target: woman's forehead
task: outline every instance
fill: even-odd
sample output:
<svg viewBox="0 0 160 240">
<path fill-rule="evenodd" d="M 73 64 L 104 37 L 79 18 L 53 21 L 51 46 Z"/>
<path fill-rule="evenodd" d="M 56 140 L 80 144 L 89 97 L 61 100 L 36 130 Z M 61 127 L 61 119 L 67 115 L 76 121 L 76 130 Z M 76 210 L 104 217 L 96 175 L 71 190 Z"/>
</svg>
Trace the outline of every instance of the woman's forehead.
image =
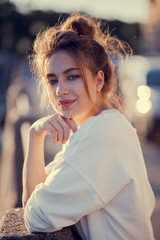
<svg viewBox="0 0 160 240">
<path fill-rule="evenodd" d="M 65 51 L 59 51 L 54 53 L 53 53 L 49 59 L 48 62 L 47 72 L 49 73 L 50 72 L 63 72 L 67 69 L 72 68 L 78 68 L 78 66 L 75 60 L 70 54 Z"/>
</svg>

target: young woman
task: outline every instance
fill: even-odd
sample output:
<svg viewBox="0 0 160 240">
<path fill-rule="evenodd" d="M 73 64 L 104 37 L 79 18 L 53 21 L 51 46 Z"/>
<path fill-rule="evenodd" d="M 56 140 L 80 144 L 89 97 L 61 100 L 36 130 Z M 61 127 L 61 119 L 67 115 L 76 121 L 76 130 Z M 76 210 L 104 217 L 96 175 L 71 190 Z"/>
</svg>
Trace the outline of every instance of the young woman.
<svg viewBox="0 0 160 240">
<path fill-rule="evenodd" d="M 25 210 L 24 219 L 29 231 L 52 232 L 74 224 L 82 239 L 101 240 L 105 239 L 110 240 L 149 240 L 154 239 L 150 219 L 154 206 L 154 197 L 148 179 L 139 141 L 135 130 L 121 112 L 120 99 L 117 88 L 113 64 L 110 59 L 113 55 L 126 52 L 126 47 L 117 39 L 103 34 L 98 23 L 86 15 L 75 13 L 68 18 L 64 23 L 46 30 L 38 35 L 34 45 L 34 53 L 32 57 L 33 69 L 37 74 L 42 96 L 42 103 L 47 105 L 51 103 L 56 113 L 36 121 L 31 127 L 29 133 L 28 151 L 24 162 L 23 179 L 23 202 Z M 64 145 L 62 151 L 56 155 L 55 159 L 45 169 L 44 156 L 44 140 L 47 133 L 53 137 L 53 144 L 60 142 Z"/>
</svg>

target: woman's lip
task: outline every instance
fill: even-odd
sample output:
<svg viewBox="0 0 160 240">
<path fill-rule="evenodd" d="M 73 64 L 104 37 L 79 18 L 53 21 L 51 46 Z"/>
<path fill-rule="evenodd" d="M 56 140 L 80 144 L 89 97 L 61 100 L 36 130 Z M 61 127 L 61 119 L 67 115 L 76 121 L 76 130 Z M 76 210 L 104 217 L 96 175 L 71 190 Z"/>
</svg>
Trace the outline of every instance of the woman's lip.
<svg viewBox="0 0 160 240">
<path fill-rule="evenodd" d="M 74 100 L 60 100 L 59 103 L 60 106 L 61 104 L 61 107 L 65 108 L 70 106 L 76 101 Z"/>
</svg>

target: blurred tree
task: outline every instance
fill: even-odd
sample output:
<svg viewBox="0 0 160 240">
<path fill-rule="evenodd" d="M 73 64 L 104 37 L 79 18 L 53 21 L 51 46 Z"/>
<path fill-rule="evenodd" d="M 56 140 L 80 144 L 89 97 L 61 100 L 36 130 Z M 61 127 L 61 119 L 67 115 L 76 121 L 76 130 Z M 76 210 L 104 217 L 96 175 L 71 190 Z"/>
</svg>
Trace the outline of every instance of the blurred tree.
<svg viewBox="0 0 160 240">
<path fill-rule="evenodd" d="M 0 46 L 1 50 L 9 50 L 17 52 L 17 53 L 25 55 L 27 49 L 31 46 L 37 32 L 44 27 L 48 26 L 52 26 L 60 19 L 60 21 L 66 18 L 69 15 L 63 13 L 60 18 L 60 14 L 53 11 L 44 11 L 46 12 L 38 11 L 33 11 L 27 14 L 22 14 L 18 12 L 13 4 L 8 2 L 4 2 L 3 4 L 0 4 L 0 27 L 1 37 Z M 130 23 L 132 24 L 122 22 L 117 20 L 113 21 L 103 20 L 104 26 L 109 26 L 109 29 L 113 36 L 115 35 L 122 40 L 127 41 L 132 47 L 135 53 L 139 53 L 139 39 L 140 31 L 138 23 Z M 19 52 L 19 48 L 17 47 L 19 43 L 23 38 L 24 47 L 26 45 L 26 49 L 24 48 L 24 51 Z"/>
</svg>

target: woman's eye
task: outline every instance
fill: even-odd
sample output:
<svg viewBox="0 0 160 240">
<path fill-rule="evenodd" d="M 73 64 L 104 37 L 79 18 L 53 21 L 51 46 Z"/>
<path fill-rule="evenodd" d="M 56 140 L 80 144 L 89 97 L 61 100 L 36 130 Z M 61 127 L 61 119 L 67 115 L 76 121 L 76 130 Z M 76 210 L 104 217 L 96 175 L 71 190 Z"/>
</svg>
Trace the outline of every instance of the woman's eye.
<svg viewBox="0 0 160 240">
<path fill-rule="evenodd" d="M 80 75 L 72 75 L 67 78 L 70 80 L 74 80 L 80 77 Z"/>
<path fill-rule="evenodd" d="M 48 81 L 50 85 L 56 85 L 58 82 L 58 80 L 54 79 L 52 79 Z"/>
</svg>

